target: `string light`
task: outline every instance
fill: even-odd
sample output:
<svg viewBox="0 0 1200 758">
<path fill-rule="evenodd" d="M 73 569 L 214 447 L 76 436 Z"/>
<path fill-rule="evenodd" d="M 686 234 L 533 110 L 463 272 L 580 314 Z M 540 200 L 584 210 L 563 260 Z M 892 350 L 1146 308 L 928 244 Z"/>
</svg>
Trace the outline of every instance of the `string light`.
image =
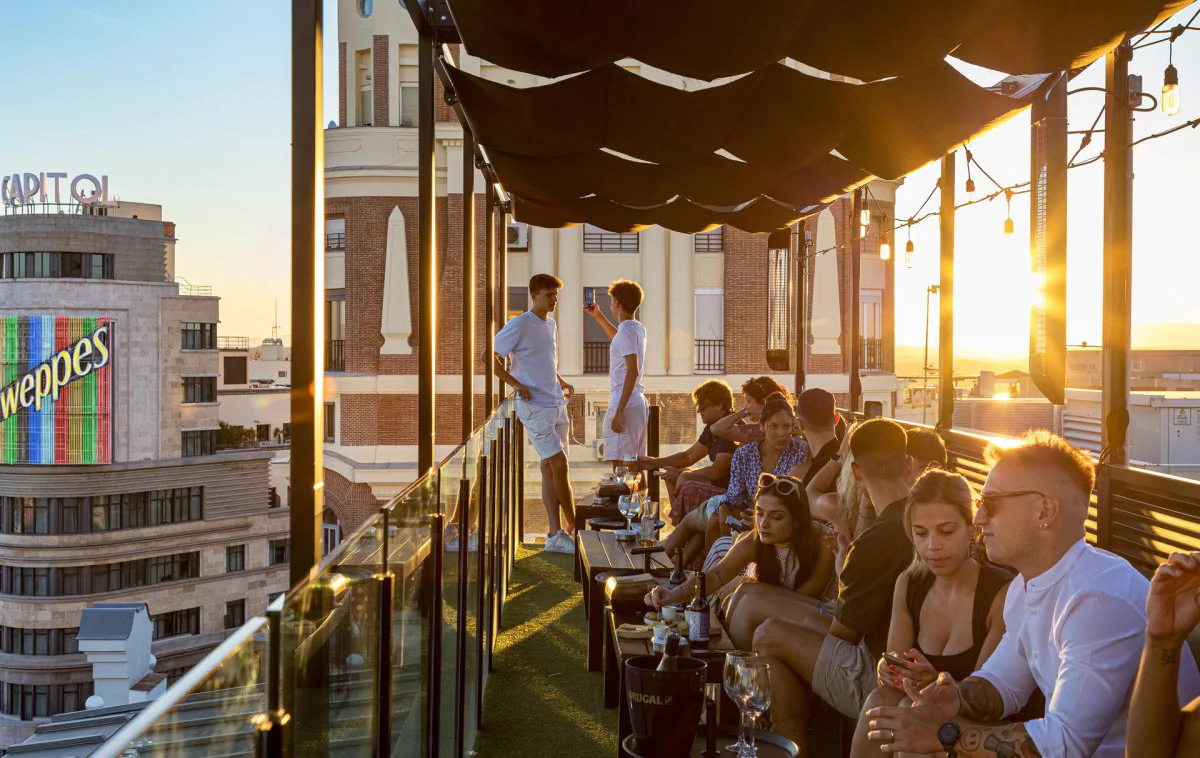
<svg viewBox="0 0 1200 758">
<path fill-rule="evenodd" d="M 965 148 L 967 173 L 966 188 L 966 192 L 970 194 L 974 193 L 976 189 L 975 183 L 971 174 L 971 165 L 973 161 L 973 157 L 971 151 Z"/>
<path fill-rule="evenodd" d="M 911 257 L 914 251 L 914 245 L 911 238 L 912 219 L 910 218 L 907 225 L 907 232 L 908 236 L 905 248 L 905 264 L 906 268 L 911 268 Z"/>
<path fill-rule="evenodd" d="M 1168 65 L 1164 72 L 1164 83 L 1162 91 L 1161 106 L 1164 113 L 1169 116 L 1174 116 L 1179 113 L 1181 106 L 1178 73 L 1173 64 L 1173 49 L 1174 41 L 1186 30 L 1182 24 L 1171 29 L 1169 41 L 1169 60 Z"/>
<path fill-rule="evenodd" d="M 1007 235 L 1013 235 L 1015 230 L 1013 220 L 1011 217 L 1011 200 L 1013 193 L 1013 189 L 1006 189 L 1004 190 L 1007 207 L 1007 217 L 1004 224 L 1004 233 Z"/>
</svg>

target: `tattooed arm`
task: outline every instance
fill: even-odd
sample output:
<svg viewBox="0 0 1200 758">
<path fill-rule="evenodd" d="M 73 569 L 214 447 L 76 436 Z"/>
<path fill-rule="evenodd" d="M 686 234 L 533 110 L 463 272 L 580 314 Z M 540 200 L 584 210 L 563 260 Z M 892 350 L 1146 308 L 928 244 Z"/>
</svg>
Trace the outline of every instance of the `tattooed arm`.
<svg viewBox="0 0 1200 758">
<path fill-rule="evenodd" d="M 1157 572 L 1153 579 L 1147 601 L 1147 630 L 1127 722 L 1127 754 L 1153 758 L 1195 755 L 1200 749 L 1200 701 L 1194 702 L 1182 713 L 1177 692 L 1182 653 L 1188 632 L 1200 619 L 1200 553 L 1174 554 Z"/>
<path fill-rule="evenodd" d="M 1003 699 L 999 691 L 992 682 L 977 676 L 971 676 L 958 683 L 960 703 L 960 715 L 966 719 L 985 722 L 1002 720 L 1005 711 Z"/>
</svg>

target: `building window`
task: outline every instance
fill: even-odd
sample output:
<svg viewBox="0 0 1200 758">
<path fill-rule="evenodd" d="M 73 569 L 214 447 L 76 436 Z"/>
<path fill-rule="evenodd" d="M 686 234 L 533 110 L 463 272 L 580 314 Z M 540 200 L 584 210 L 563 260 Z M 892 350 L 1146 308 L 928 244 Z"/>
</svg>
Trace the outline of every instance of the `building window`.
<svg viewBox="0 0 1200 758">
<path fill-rule="evenodd" d="M 226 602 L 226 611 L 224 621 L 224 627 L 226 630 L 237 629 L 244 625 L 246 620 L 246 602 L 244 598 L 239 600 Z"/>
<path fill-rule="evenodd" d="M 94 682 L 85 682 L 49 685 L 41 685 L 6 683 L 0 691 L 0 699 L 4 700 L 0 713 L 23 720 L 30 720 L 36 718 L 45 718 L 63 713 L 82 710 L 85 702 L 94 692 Z"/>
<path fill-rule="evenodd" d="M 609 352 L 611 341 L 608 336 L 595 320 L 589 317 L 584 319 L 584 374 L 607 374 L 609 370 Z M 602 313 L 609 315 L 611 311 L 611 299 L 606 287 L 584 287 L 584 303 L 594 303 Z"/>
<path fill-rule="evenodd" d="M 267 605 L 269 606 L 275 602 L 278 598 L 284 595 L 284 592 L 280 591 L 281 592 L 273 592 L 268 594 L 267 601 Z"/>
<path fill-rule="evenodd" d="M 723 373 L 725 369 L 724 310 L 724 294 L 722 289 L 696 289 L 694 296 L 694 369 L 701 373 Z"/>
<path fill-rule="evenodd" d="M 638 233 L 613 233 L 589 224 L 584 224 L 584 253 L 639 253 L 639 242 L 640 238 Z"/>
<path fill-rule="evenodd" d="M 412 128 L 417 127 L 419 120 L 419 86 L 402 86 L 400 88 L 400 121 L 399 126 L 403 127 Z"/>
<path fill-rule="evenodd" d="M 0 627 L 0 651 L 6 654 L 31 656 L 36 655 L 61 655 L 78 653 L 77 628 L 30 629 L 15 627 Z"/>
<path fill-rule="evenodd" d="M 159 639 L 184 635 L 194 635 L 200 633 L 200 609 L 196 607 L 168 612 L 155 615 L 153 619 L 153 639 Z"/>
<path fill-rule="evenodd" d="M 182 349 L 189 350 L 216 350 L 216 323 L 182 322 Z"/>
<path fill-rule="evenodd" d="M 708 232 L 700 233 L 693 235 L 695 253 L 723 253 L 723 227 Z"/>
<path fill-rule="evenodd" d="M 182 451 L 182 457 L 191 457 L 211 455 L 215 454 L 218 430 L 188 430 L 181 433 Z"/>
<path fill-rule="evenodd" d="M 336 216 L 338 217 L 326 217 L 325 226 L 326 251 L 343 251 L 345 248 L 345 221 L 344 217 Z"/>
<path fill-rule="evenodd" d="M 355 57 L 356 66 L 355 73 L 355 84 L 358 95 L 357 106 L 357 126 L 371 126 L 373 122 L 373 96 L 371 62 L 371 49 L 356 50 Z"/>
<path fill-rule="evenodd" d="M 324 440 L 327 442 L 335 442 L 336 436 L 336 403 L 324 403 Z"/>
<path fill-rule="evenodd" d="M 237 545 L 235 546 L 227 546 L 226 551 L 226 571 L 230 573 L 242 571 L 246 569 L 245 560 L 245 545 Z"/>
<path fill-rule="evenodd" d="M 216 403 L 216 377 L 183 377 L 183 404 L 208 403 Z"/>
<path fill-rule="evenodd" d="M 0 279 L 33 278 L 108 279 L 114 279 L 113 270 L 113 258 L 112 254 L 56 252 L 10 252 L 0 254 Z"/>
<path fill-rule="evenodd" d="M 268 565 L 272 566 L 282 564 L 288 563 L 290 559 L 290 543 L 288 538 L 270 540 L 268 551 Z"/>
<path fill-rule="evenodd" d="M 186 487 L 146 492 L 83 497 L 47 498 L 0 497 L 0 533 L 21 534 L 72 534 L 136 528 L 152 525 L 195 521 L 203 519 L 203 487 Z"/>
</svg>

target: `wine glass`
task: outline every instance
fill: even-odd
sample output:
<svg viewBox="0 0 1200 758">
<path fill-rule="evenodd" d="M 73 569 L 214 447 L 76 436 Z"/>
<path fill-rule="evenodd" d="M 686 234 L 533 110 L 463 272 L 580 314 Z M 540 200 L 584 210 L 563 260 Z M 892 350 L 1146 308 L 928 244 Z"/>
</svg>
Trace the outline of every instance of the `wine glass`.
<svg viewBox="0 0 1200 758">
<path fill-rule="evenodd" d="M 769 708 L 772 700 L 769 665 L 757 660 L 738 666 L 738 676 L 741 681 L 741 689 L 745 714 L 756 719 L 764 715 Z M 749 742 L 738 758 L 753 758 L 757 755 L 754 731 L 749 729 Z"/>
<path fill-rule="evenodd" d="M 637 514 L 639 507 L 639 503 L 630 495 L 621 495 L 618 499 L 618 509 L 621 515 L 625 517 L 627 524 L 626 531 L 632 531 L 632 517 Z"/>
<path fill-rule="evenodd" d="M 723 683 L 725 691 L 730 698 L 738 707 L 741 715 L 739 721 L 740 728 L 737 742 L 724 748 L 729 751 L 740 754 L 741 750 L 747 748 L 748 744 L 745 739 L 745 713 L 743 703 L 742 681 L 739 675 L 739 667 L 757 659 L 757 654 L 753 652 L 741 651 L 733 651 L 726 654 L 725 665 L 723 672 Z"/>
</svg>

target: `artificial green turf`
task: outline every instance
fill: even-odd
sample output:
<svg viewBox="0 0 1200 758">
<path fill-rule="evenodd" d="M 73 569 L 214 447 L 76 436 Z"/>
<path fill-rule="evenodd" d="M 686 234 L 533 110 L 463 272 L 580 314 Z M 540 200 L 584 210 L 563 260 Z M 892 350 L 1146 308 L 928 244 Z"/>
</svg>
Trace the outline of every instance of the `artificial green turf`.
<svg viewBox="0 0 1200 758">
<path fill-rule="evenodd" d="M 488 681 L 483 713 L 483 728 L 476 738 L 476 751 L 481 757 L 520 756 L 534 758 L 541 756 L 610 756 L 616 751 L 617 711 L 603 709 L 603 682 L 600 674 L 586 672 L 586 624 L 582 612 L 580 586 L 573 581 L 573 555 L 545 553 L 537 547 L 519 549 L 503 619 L 504 626 L 497 640 L 493 672 Z"/>
</svg>

